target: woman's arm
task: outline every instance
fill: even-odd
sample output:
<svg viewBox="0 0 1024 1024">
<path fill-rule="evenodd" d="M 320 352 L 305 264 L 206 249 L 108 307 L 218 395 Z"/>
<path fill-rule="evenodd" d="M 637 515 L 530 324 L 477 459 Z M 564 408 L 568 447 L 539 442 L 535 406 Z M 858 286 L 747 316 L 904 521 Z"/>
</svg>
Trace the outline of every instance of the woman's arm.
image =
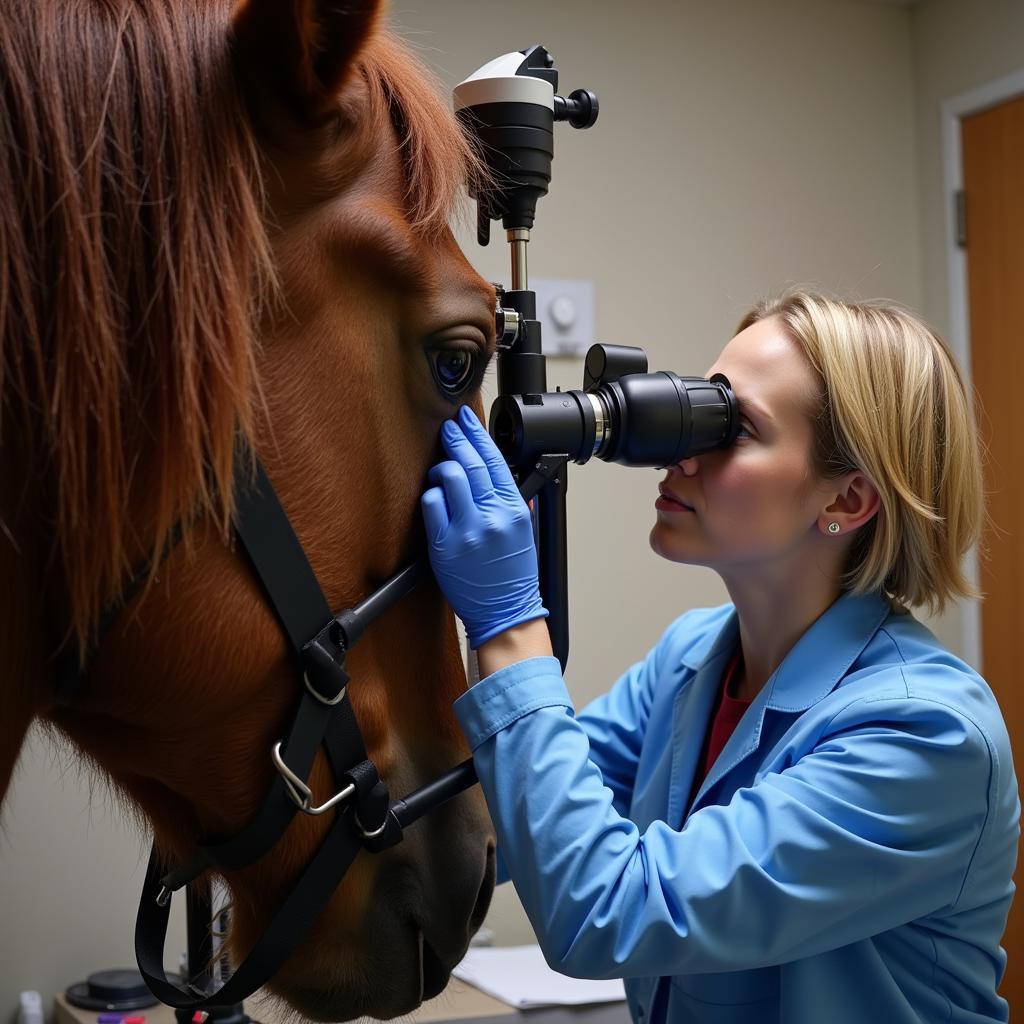
<svg viewBox="0 0 1024 1024">
<path fill-rule="evenodd" d="M 482 645 L 477 651 L 478 663 L 481 678 L 484 678 L 514 663 L 535 657 L 553 657 L 549 634 L 544 620 L 537 619 L 507 629 Z"/>
<path fill-rule="evenodd" d="M 612 796 L 589 758 L 589 741 L 575 721 L 554 659 L 538 658 L 507 666 L 460 697 L 455 707 L 470 743 L 506 864 L 550 964 L 566 974 L 591 977 L 640 976 L 750 969 L 813 955 L 874 935 L 957 902 L 986 819 L 993 763 L 985 738 L 973 723 L 944 705 L 918 698 L 856 702 L 825 724 L 820 742 L 790 767 L 736 793 L 728 804 L 699 809 L 680 831 L 659 820 L 642 833 L 613 807 Z"/>
</svg>

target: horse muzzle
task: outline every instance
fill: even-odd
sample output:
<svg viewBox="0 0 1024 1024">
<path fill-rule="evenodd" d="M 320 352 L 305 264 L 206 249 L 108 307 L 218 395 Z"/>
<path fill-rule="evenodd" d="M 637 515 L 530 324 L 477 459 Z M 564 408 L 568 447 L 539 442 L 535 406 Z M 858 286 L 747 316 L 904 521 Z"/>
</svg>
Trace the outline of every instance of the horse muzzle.
<svg viewBox="0 0 1024 1024">
<path fill-rule="evenodd" d="M 475 836 L 469 836 L 453 858 L 449 849 L 447 871 L 434 874 L 447 874 L 450 881 L 436 897 L 424 893 L 419 874 L 430 867 L 412 865 L 406 860 L 381 866 L 367 897 L 366 919 L 356 924 L 346 917 L 343 904 L 336 915 L 330 905 L 304 944 L 296 951 L 268 987 L 302 1015 L 316 1021 L 342 1021 L 365 1016 L 385 1020 L 404 1015 L 441 993 L 485 916 L 495 884 L 495 862 L 493 842 L 482 847 Z"/>
</svg>

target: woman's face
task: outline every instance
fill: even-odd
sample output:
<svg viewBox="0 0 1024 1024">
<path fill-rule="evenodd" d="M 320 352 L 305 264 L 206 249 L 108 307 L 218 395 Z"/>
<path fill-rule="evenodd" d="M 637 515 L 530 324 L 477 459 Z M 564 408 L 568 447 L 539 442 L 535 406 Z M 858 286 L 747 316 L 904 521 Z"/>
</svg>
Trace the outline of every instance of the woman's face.
<svg viewBox="0 0 1024 1024">
<path fill-rule="evenodd" d="M 708 373 L 725 373 L 737 398 L 742 428 L 733 446 L 690 458 L 669 468 L 656 502 L 657 520 L 650 534 L 651 548 L 671 561 L 703 565 L 722 571 L 726 578 L 739 572 L 775 573 L 798 567 L 822 537 L 817 523 L 827 501 L 827 486 L 817 480 L 812 468 L 812 427 L 810 415 L 817 399 L 817 377 L 797 344 L 787 337 L 777 319 L 771 316 L 747 328 L 730 341 Z"/>
</svg>

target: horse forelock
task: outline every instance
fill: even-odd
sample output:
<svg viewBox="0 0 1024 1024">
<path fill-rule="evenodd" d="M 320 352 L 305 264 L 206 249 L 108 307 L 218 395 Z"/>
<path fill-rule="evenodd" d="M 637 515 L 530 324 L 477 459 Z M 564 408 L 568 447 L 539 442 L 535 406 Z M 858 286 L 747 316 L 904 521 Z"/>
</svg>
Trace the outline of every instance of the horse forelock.
<svg viewBox="0 0 1024 1024">
<path fill-rule="evenodd" d="M 405 205 L 411 228 L 426 235 L 435 235 L 447 229 L 458 202 L 468 188 L 486 187 L 488 176 L 485 163 L 477 153 L 442 96 L 436 79 L 420 60 L 402 43 L 386 32 L 377 34 L 360 59 L 369 90 L 371 104 L 378 113 L 386 111 L 397 132 L 406 185 Z"/>
<path fill-rule="evenodd" d="M 0 22 L 0 439 L 8 455 L 0 488 L 0 520 L 13 521 L 15 504 L 36 509 L 18 520 L 41 535 L 12 537 L 21 553 L 36 548 L 40 576 L 45 563 L 56 578 L 38 584 L 66 592 L 65 621 L 80 643 L 139 558 L 159 553 L 174 522 L 199 512 L 211 514 L 226 527 L 230 517 L 232 463 L 237 434 L 251 430 L 258 403 L 252 324 L 273 275 L 259 180 L 259 153 L 235 82 L 230 53 L 231 1 L 189 4 L 152 0 L 14 0 Z"/>
</svg>

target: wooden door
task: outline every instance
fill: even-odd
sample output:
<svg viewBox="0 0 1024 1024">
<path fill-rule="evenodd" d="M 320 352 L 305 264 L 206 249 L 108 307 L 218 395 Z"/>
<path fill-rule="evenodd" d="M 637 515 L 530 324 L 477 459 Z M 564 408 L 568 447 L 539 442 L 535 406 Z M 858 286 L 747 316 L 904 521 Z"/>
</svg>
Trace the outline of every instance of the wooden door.
<svg viewBox="0 0 1024 1024">
<path fill-rule="evenodd" d="M 982 671 L 996 693 L 1009 728 L 1019 780 L 1024 784 L 1024 687 L 1021 683 L 1021 669 L 1024 664 L 1024 417 L 1021 398 L 1024 385 L 1024 100 L 1024 96 L 962 120 L 962 141 L 972 370 L 982 435 L 988 450 L 986 481 L 991 522 L 984 539 L 988 554 L 982 557 L 981 584 L 986 596 L 982 605 Z M 1019 863 L 1016 878 L 1018 889 L 1003 942 L 1009 958 L 1001 993 L 1010 1002 L 1011 1019 L 1024 1013 L 1024 863 Z"/>
</svg>

